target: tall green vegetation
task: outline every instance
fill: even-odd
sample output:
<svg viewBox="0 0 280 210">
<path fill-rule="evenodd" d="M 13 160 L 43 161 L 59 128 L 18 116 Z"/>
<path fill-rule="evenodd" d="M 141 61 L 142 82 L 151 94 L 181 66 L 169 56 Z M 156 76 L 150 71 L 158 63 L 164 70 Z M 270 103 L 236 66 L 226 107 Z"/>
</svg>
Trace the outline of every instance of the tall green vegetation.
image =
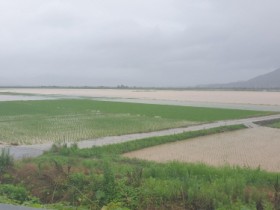
<svg viewBox="0 0 280 210">
<path fill-rule="evenodd" d="M 6 148 L 2 148 L 1 150 L 0 159 L 0 173 L 4 173 L 7 169 L 13 166 L 14 162 L 13 158 L 10 154 L 10 153 L 9 149 Z"/>
</svg>

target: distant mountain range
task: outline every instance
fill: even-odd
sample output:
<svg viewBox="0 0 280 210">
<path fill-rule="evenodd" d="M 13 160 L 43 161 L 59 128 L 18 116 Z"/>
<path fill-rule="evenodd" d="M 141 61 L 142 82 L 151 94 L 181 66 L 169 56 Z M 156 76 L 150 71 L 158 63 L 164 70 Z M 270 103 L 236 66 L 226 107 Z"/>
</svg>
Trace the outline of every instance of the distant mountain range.
<svg viewBox="0 0 280 210">
<path fill-rule="evenodd" d="M 226 84 L 221 84 L 207 85 L 201 87 L 216 88 L 245 89 L 280 89 L 280 68 L 269 73 L 261 75 L 246 81 L 235 82 Z"/>
</svg>

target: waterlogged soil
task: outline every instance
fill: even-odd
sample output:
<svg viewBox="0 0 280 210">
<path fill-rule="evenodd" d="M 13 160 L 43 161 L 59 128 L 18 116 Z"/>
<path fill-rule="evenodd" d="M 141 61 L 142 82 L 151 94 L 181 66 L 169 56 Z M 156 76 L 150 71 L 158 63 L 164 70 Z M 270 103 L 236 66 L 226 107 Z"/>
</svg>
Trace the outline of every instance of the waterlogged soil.
<svg viewBox="0 0 280 210">
<path fill-rule="evenodd" d="M 207 91 L 185 90 L 137 90 L 135 89 L 131 90 L 109 89 L 43 89 L 39 89 L 33 88 L 31 89 L 26 88 L 22 89 L 0 89 L 0 92 L 26 93 L 31 94 L 56 95 L 88 97 L 99 98 L 122 98 L 131 99 L 154 100 L 166 100 L 192 102 L 222 103 L 237 104 L 244 104 L 267 105 L 280 105 L 280 92 L 249 91 Z"/>
<path fill-rule="evenodd" d="M 262 169 L 269 171 L 276 172 L 280 172 L 280 154 L 279 150 L 280 146 L 280 129 L 269 128 L 265 127 L 256 127 L 253 128 L 226 133 L 212 135 L 179 142 L 161 145 L 140 150 L 124 154 L 125 157 L 142 159 L 151 161 L 162 162 L 176 161 L 192 163 L 203 163 L 214 166 L 221 166 L 226 165 L 256 168 L 260 167 Z"/>
<path fill-rule="evenodd" d="M 0 92 L 0 101 L 19 101 L 36 100 L 48 100 L 53 99 L 52 97 L 40 96 L 35 96 L 19 95 L 13 95 L 1 94 Z"/>
</svg>

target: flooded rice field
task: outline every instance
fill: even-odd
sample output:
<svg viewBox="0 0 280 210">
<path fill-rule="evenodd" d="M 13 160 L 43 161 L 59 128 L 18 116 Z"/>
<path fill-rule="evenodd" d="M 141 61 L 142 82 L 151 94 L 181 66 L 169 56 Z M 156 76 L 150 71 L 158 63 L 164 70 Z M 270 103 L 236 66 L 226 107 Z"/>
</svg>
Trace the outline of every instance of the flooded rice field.
<svg viewBox="0 0 280 210">
<path fill-rule="evenodd" d="M 218 166 L 228 165 L 255 168 L 261 167 L 260 168 L 268 171 L 279 172 L 280 170 L 280 161 L 279 163 L 280 155 L 279 150 L 280 146 L 280 142 L 279 138 L 280 134 L 280 129 L 276 129 L 264 127 L 258 127 L 231 132 L 195 138 L 189 140 L 156 146 L 128 153 L 123 156 L 159 162 L 163 162 L 176 161 L 192 163 L 204 163 L 209 165 Z"/>
<path fill-rule="evenodd" d="M 150 89 L 152 90 L 140 89 L 74 89 L 30 88 L 13 88 L 7 89 L 1 88 L 0 92 L 7 92 L 19 94 L 38 94 L 41 98 L 43 94 L 50 97 L 58 96 L 61 97 L 82 97 L 105 100 L 113 100 L 129 102 L 155 103 L 160 104 L 169 104 L 180 105 L 195 106 L 208 107 L 227 108 L 248 109 L 280 111 L 280 92 L 252 91 L 223 91 L 189 90 L 158 90 Z M 14 98 L 23 97 L 23 96 L 11 96 L 10 99 Z M 25 99 L 29 96 L 24 96 Z M 3 96 L 7 98 L 9 96 Z"/>
</svg>

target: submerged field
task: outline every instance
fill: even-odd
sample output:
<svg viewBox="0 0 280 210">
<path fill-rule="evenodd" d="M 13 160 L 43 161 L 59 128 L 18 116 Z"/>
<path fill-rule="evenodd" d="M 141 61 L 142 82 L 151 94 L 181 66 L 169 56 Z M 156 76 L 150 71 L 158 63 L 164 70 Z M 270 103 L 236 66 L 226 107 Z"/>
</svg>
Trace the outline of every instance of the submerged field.
<svg viewBox="0 0 280 210">
<path fill-rule="evenodd" d="M 261 167 L 259 168 L 269 171 L 280 172 L 280 165 L 279 163 L 280 155 L 279 151 L 280 143 L 279 139 L 280 135 L 280 130 L 271 128 L 261 127 L 254 128 L 248 129 L 238 131 L 218 134 L 196 138 L 189 140 L 160 145 L 125 154 L 125 157 L 135 158 L 159 162 L 165 162 L 176 161 L 192 163 L 202 163 L 215 166 L 222 166 L 226 165 L 235 166 L 255 168 Z"/>
<path fill-rule="evenodd" d="M 158 130 L 214 121 L 230 119 L 237 119 L 268 114 L 268 112 L 251 111 L 224 109 L 204 108 L 181 106 L 142 104 L 131 103 L 111 102 L 87 100 L 46 100 L 42 101 L 20 101 L 0 102 L 0 141 L 4 143 L 23 144 L 27 144 L 49 142 L 57 142 L 74 141 L 114 135 L 119 135 L 131 133 L 148 132 Z"/>
<path fill-rule="evenodd" d="M 0 89 L 0 92 L 6 92 L 22 94 L 29 94 L 52 95 L 77 96 L 89 97 L 108 98 L 142 99 L 163 100 L 194 102 L 221 103 L 243 104 L 266 105 L 280 105 L 280 92 L 278 91 L 273 92 L 265 91 L 225 91 L 217 90 L 213 91 L 209 90 L 168 90 L 146 89 L 81 89 L 70 88 L 66 89 L 58 88 L 59 89 L 51 88 L 8 88 L 6 89 Z"/>
</svg>

